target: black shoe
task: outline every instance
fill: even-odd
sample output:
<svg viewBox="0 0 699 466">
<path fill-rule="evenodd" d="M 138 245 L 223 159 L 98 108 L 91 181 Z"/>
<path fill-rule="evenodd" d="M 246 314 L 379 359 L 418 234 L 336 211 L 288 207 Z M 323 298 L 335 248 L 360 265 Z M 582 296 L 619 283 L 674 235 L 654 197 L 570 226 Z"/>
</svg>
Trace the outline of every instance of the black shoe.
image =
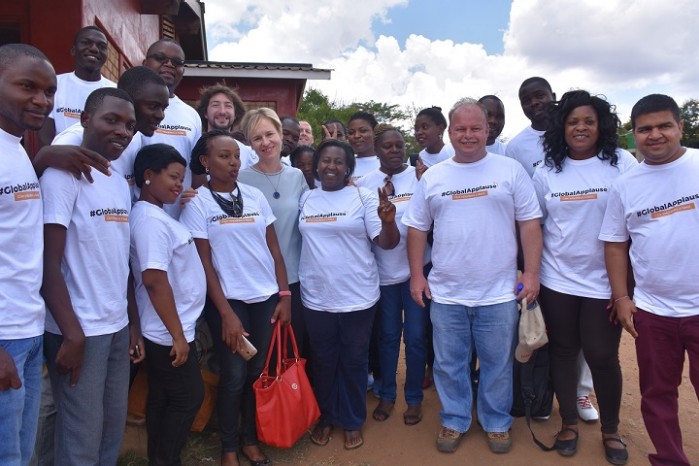
<svg viewBox="0 0 699 466">
<path fill-rule="evenodd" d="M 579 436 L 578 431 L 568 428 L 563 428 L 558 434 L 554 445 L 554 449 L 561 455 L 566 457 L 571 456 L 575 454 L 577 450 L 578 440 Z M 572 432 L 576 435 L 573 439 L 565 440 L 561 440 L 557 437 L 562 433 L 567 431 Z"/>
<path fill-rule="evenodd" d="M 603 438 L 603 442 L 605 453 L 605 457 L 608 462 L 615 465 L 625 465 L 628 460 L 628 452 L 626 448 L 626 444 L 619 438 L 609 437 L 611 438 Z M 608 442 L 617 442 L 622 444 L 624 448 L 611 448 L 608 444 Z"/>
</svg>

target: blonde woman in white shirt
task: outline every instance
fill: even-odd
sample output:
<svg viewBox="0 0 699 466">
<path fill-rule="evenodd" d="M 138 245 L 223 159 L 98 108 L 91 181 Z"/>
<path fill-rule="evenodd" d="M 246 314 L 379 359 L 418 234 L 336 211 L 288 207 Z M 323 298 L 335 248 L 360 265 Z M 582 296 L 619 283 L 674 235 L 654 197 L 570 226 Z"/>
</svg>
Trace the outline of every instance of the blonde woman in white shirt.
<svg viewBox="0 0 699 466">
<path fill-rule="evenodd" d="M 257 188 L 237 182 L 240 163 L 239 147 L 230 133 L 219 129 L 203 134 L 192 151 L 191 168 L 194 175 L 208 174 L 209 180 L 183 210 L 181 221 L 192 233 L 206 274 L 209 301 L 205 309 L 205 315 L 213 336 L 219 357 L 221 374 L 218 391 L 219 423 L 223 451 L 221 466 L 238 466 L 240 452 L 253 464 L 264 465 L 272 464 L 261 450 L 257 436 L 255 416 L 256 410 L 252 384 L 259 376 L 263 368 L 274 325 L 277 321 L 288 324 L 290 317 L 290 296 L 286 270 L 273 224 L 276 219 L 264 195 Z M 244 334 L 259 352 L 248 361 L 236 353 Z"/>
<path fill-rule="evenodd" d="M 598 237 L 606 206 L 608 189 L 615 179 L 638 164 L 632 155 L 616 146 L 619 121 L 610 104 L 601 98 L 578 89 L 564 94 L 552 114 L 550 126 L 543 138 L 545 153 L 544 163 L 536 171 L 533 179 L 543 212 L 543 244 L 540 303 L 546 320 L 550 342 L 551 368 L 554 390 L 559 402 L 562 425 L 555 444 L 556 450 L 563 456 L 574 455 L 578 439 L 576 396 L 577 360 L 581 348 L 589 365 L 600 410 L 602 437 L 607 460 L 614 464 L 624 464 L 629 456 L 618 432 L 622 379 L 618 356 L 621 326 L 609 320 L 608 304 L 611 291 L 605 267 L 603 244 Z"/>
</svg>

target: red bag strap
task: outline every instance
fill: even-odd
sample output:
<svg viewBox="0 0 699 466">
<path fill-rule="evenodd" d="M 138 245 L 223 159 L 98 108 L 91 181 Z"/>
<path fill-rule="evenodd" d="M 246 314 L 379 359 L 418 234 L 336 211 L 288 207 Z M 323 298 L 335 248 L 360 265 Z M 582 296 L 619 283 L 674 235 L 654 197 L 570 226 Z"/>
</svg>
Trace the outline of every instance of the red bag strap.
<svg viewBox="0 0 699 466">
<path fill-rule="evenodd" d="M 292 355 L 288 355 L 288 340 L 291 340 L 293 355 L 294 359 L 298 360 L 300 359 L 297 345 L 294 334 L 293 329 L 290 323 L 283 327 L 283 347 L 287 354 L 287 358 Z"/>
<path fill-rule="evenodd" d="M 282 349 L 281 340 L 281 336 L 280 321 L 277 321 L 274 328 L 267 355 L 265 363 L 261 376 L 269 376 L 269 366 L 272 353 L 274 352 L 275 346 L 279 349 L 276 352 L 277 360 L 275 376 L 279 376 L 281 369 L 281 363 L 282 357 L 281 353 Z"/>
</svg>

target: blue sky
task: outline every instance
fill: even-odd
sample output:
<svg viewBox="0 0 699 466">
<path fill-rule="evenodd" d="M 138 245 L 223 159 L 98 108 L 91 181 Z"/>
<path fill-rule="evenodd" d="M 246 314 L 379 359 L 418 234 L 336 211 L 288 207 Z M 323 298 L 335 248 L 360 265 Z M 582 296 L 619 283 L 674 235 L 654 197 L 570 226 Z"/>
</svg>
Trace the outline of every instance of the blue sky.
<svg viewBox="0 0 699 466">
<path fill-rule="evenodd" d="M 403 43 L 411 33 L 421 35 L 433 40 L 450 40 L 457 42 L 481 43 L 489 54 L 501 54 L 503 50 L 503 34 L 508 24 L 512 0 L 444 0 L 440 1 L 420 0 L 411 0 L 408 5 L 395 6 L 389 10 L 387 16 L 390 21 L 386 23 L 379 20 L 373 21 L 373 30 L 378 34 L 393 36 Z"/>
<path fill-rule="evenodd" d="M 622 121 L 628 120 L 632 105 L 642 96 L 656 92 L 671 94 L 680 104 L 690 97 L 699 97 L 699 29 L 695 24 L 699 14 L 699 3 L 695 0 L 675 0 L 666 3 L 655 0 L 398 0 L 264 0 L 205 0 L 209 59 L 219 61 L 280 62 L 310 63 L 333 71 L 331 81 L 308 81 L 307 88 L 318 88 L 332 99 L 346 103 L 376 100 L 415 110 L 436 104 L 446 110 L 460 98 L 496 94 L 504 101 L 507 119 L 503 136 L 510 139 L 529 123 L 521 112 L 517 94 L 520 83 L 530 76 L 544 76 L 559 96 L 570 89 L 583 89 L 606 96 L 617 108 Z"/>
</svg>

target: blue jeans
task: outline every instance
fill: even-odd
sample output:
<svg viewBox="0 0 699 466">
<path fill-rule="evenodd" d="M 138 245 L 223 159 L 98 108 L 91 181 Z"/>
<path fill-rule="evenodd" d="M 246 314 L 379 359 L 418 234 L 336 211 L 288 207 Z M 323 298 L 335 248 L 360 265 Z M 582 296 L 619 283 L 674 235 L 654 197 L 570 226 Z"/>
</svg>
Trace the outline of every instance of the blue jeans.
<svg viewBox="0 0 699 466">
<path fill-rule="evenodd" d="M 405 400 L 410 407 L 421 404 L 423 397 L 422 385 L 426 358 L 426 333 L 428 313 L 418 306 L 410 297 L 409 280 L 402 283 L 380 287 L 381 295 L 378 310 L 378 318 L 380 331 L 379 350 L 382 376 L 379 394 L 380 399 L 395 403 L 397 396 L 396 374 L 400 348 L 401 335 L 404 335 L 406 364 Z"/>
<path fill-rule="evenodd" d="M 442 304 L 433 301 L 431 305 L 431 318 L 434 330 L 434 347 L 435 353 L 434 380 L 442 406 L 440 417 L 443 426 L 461 432 L 466 432 L 470 427 L 472 420 L 472 392 L 470 366 L 473 345 L 476 349 L 480 362 L 480 375 L 477 397 L 477 416 L 485 432 L 507 432 L 514 421 L 510 414 L 513 398 L 512 365 L 517 338 L 518 312 L 515 300 L 501 304 L 475 307 Z"/>
<path fill-rule="evenodd" d="M 77 386 L 69 386 L 70 373 L 60 374 L 57 369 L 55 360 L 64 336 L 46 332 L 44 337 L 46 358 L 57 412 L 55 432 L 55 462 L 57 466 L 69 465 L 116 464 L 125 431 L 129 376 L 129 339 L 128 326 L 114 333 L 103 335 L 86 337 L 83 364 L 80 370 Z"/>
<path fill-rule="evenodd" d="M 43 336 L 13 340 L 0 340 L 0 346 L 13 360 L 22 384 L 21 388 L 0 391 L 0 464 L 4 466 L 16 466 L 28 464 L 32 454 L 36 435 L 40 402 L 41 372 L 43 361 L 42 346 Z"/>
</svg>

